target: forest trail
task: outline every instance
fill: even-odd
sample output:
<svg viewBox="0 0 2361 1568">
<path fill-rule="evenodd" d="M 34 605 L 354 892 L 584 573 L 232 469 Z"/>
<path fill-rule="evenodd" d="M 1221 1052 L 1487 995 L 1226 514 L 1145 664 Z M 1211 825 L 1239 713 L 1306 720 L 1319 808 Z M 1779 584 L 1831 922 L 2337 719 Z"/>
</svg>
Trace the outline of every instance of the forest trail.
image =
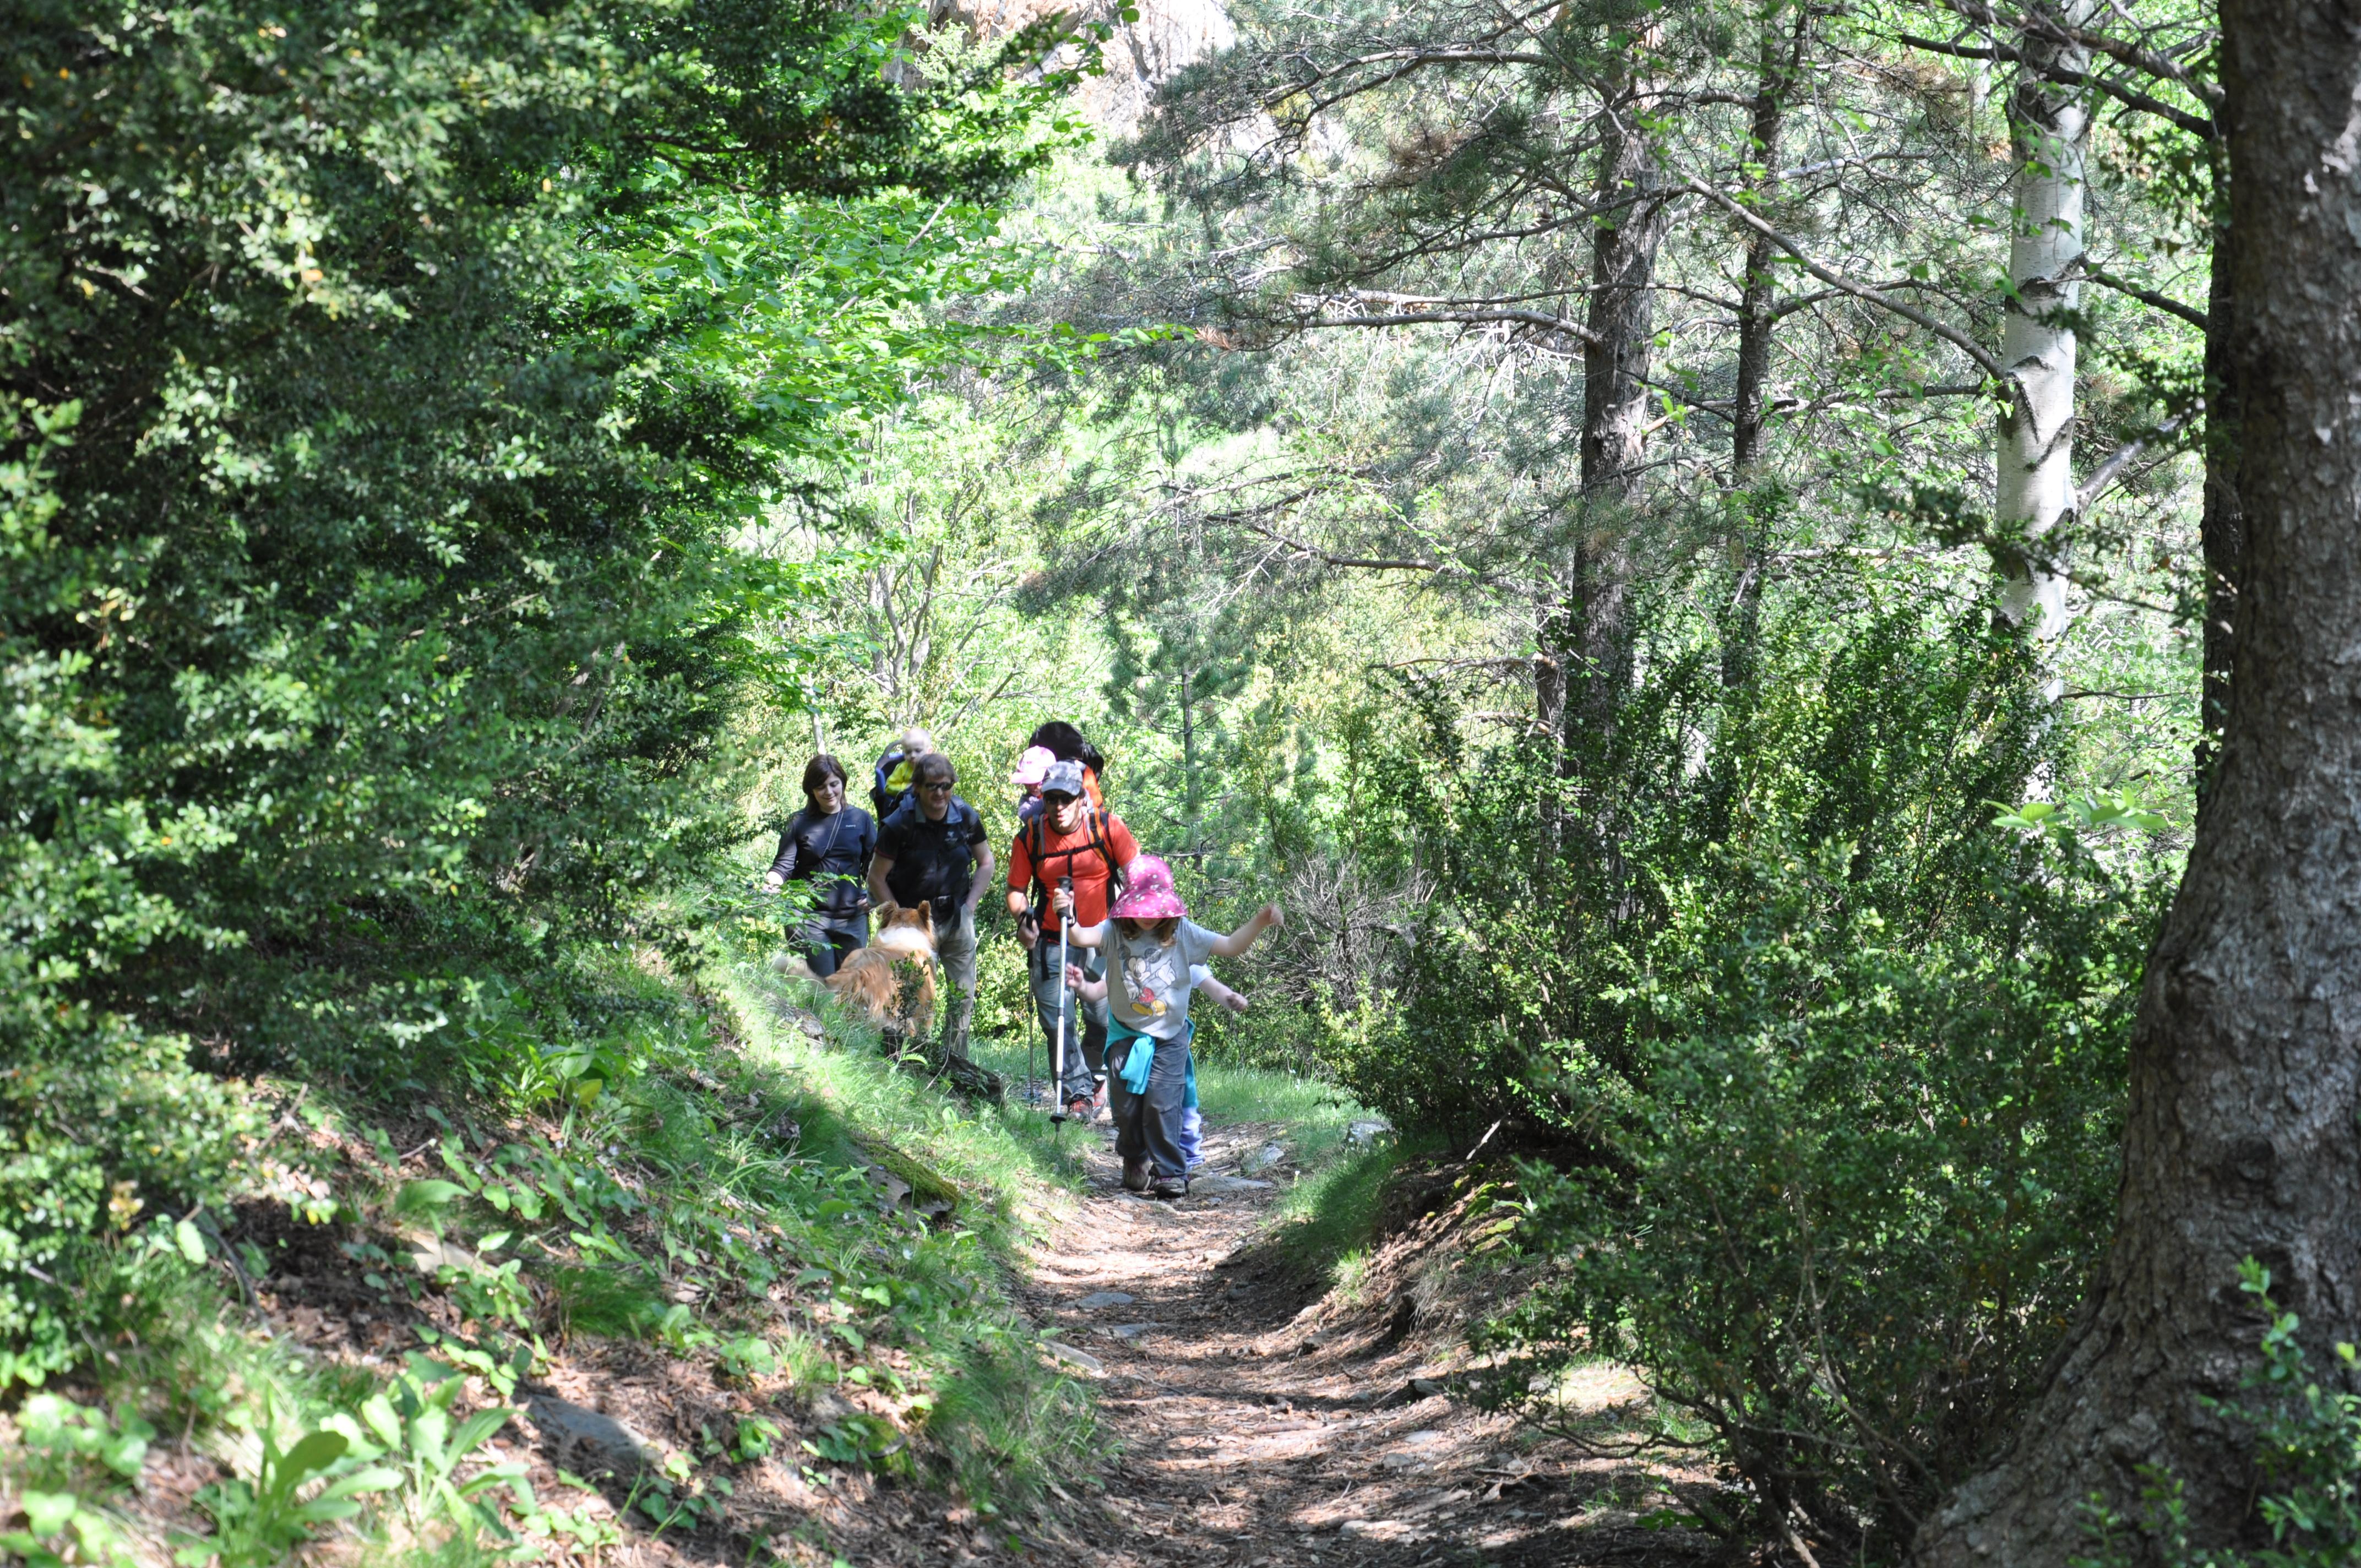
<svg viewBox="0 0 2361 1568">
<path fill-rule="evenodd" d="M 1642 1521 L 1673 1505 L 1663 1470 L 1585 1454 L 1449 1397 L 1433 1379 L 1459 1352 L 1455 1332 L 1428 1343 L 1407 1331 L 1413 1316 L 1408 1294 L 1346 1306 L 1303 1279 L 1268 1242 L 1265 1223 L 1280 1187 L 1238 1174 L 1283 1128 L 1250 1124 L 1206 1129 L 1206 1166 L 1185 1201 L 1163 1203 L 1123 1192 L 1109 1129 L 1089 1129 L 1089 1190 L 1078 1211 L 1038 1250 L 1025 1305 L 1100 1387 L 1103 1430 L 1122 1446 L 1097 1508 L 1075 1508 L 1055 1544 L 1085 1563 L 1127 1568 L 1302 1563 L 1554 1565 L 1688 1563 L 1703 1555 L 1703 1537 Z M 1590 1399 L 1607 1437 L 1618 1413 L 1635 1414 L 1639 1386 L 1620 1371 L 1601 1368 Z"/>
</svg>

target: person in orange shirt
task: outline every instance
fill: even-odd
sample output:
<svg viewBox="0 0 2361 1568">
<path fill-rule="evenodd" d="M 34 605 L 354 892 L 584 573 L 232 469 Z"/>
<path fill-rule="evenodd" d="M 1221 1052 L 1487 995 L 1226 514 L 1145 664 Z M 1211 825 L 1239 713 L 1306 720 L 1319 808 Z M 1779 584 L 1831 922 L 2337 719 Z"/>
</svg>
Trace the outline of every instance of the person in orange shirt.
<svg viewBox="0 0 2361 1568">
<path fill-rule="evenodd" d="M 1136 839 L 1118 817 L 1090 804 L 1081 764 L 1069 761 L 1055 763 L 1041 780 L 1042 814 L 1021 829 L 1012 845 L 1007 877 L 1007 907 L 1018 919 L 1020 938 L 1028 948 L 1030 986 L 1040 1025 L 1054 1051 L 1062 1015 L 1066 1046 L 1063 1080 L 1054 1090 L 1071 1115 L 1087 1118 L 1094 1113 L 1104 1091 L 1107 1014 L 1104 1001 L 1083 1003 L 1058 969 L 1060 916 L 1055 895 L 1062 879 L 1072 879 L 1072 916 L 1081 928 L 1104 922 L 1111 895 L 1139 852 Z M 1103 972 L 1104 957 L 1076 948 L 1068 955 L 1093 980 Z"/>
</svg>

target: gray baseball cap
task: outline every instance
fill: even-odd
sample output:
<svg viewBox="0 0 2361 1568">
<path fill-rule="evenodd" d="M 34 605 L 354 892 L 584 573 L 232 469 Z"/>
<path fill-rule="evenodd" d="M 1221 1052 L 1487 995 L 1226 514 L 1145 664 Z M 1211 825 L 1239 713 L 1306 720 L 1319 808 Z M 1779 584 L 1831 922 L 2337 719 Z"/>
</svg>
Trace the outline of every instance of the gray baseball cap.
<svg viewBox="0 0 2361 1568">
<path fill-rule="evenodd" d="M 1062 795 L 1078 797 L 1085 794 L 1083 769 L 1080 762 L 1070 761 L 1060 761 L 1052 764 L 1044 776 L 1039 786 L 1043 795 Z"/>
</svg>

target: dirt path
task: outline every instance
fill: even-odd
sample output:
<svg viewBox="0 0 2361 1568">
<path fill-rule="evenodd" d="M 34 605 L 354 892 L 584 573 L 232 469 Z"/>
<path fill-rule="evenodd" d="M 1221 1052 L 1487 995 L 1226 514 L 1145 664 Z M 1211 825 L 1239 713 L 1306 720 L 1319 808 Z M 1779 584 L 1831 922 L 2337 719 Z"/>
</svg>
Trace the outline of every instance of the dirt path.
<svg viewBox="0 0 2361 1568">
<path fill-rule="evenodd" d="M 1124 1447 L 1099 1510 L 1079 1509 L 1080 1559 L 1110 1568 L 1312 1563 L 1534 1565 L 1694 1563 L 1705 1553 L 1701 1537 L 1642 1522 L 1674 1503 L 1658 1474 L 1628 1463 L 1590 1458 L 1456 1401 L 1436 1388 L 1459 1335 L 1441 1332 L 1422 1343 L 1406 1295 L 1347 1310 L 1294 1277 L 1256 1234 L 1278 1193 L 1278 1183 L 1240 1177 L 1241 1163 L 1277 1129 L 1252 1126 L 1209 1131 L 1206 1165 L 1187 1201 L 1161 1203 L 1122 1192 L 1109 1132 L 1093 1129 L 1090 1195 L 1038 1255 L 1027 1307 L 1074 1353 L 1073 1365 L 1102 1383 L 1102 1420 Z M 1605 1370 L 1582 1402 L 1608 1423 L 1640 1393 L 1628 1377 Z"/>
</svg>

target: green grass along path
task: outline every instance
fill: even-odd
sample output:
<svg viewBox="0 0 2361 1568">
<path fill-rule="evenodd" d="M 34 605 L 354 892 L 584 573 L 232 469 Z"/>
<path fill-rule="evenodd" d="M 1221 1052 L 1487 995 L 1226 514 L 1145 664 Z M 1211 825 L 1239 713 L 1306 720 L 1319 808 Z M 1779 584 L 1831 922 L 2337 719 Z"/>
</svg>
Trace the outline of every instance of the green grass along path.
<svg viewBox="0 0 2361 1568">
<path fill-rule="evenodd" d="M 52 1551 L 110 1533 L 116 1544 L 68 1561 L 420 1563 L 925 1564 L 973 1557 L 1115 1564 L 1635 1561 L 1687 1557 L 1690 1542 L 1636 1527 L 1660 1478 L 1555 1448 L 1432 1388 L 1462 1357 L 1460 1324 L 1405 1310 L 1419 1260 L 1365 1245 L 1397 1149 L 1345 1142 L 1358 1111 L 1322 1083 L 1204 1064 L 1208 1166 L 1190 1200 L 1165 1205 L 1123 1194 L 1104 1127 L 1052 1127 L 1037 1108 L 964 1106 L 885 1060 L 862 1029 L 811 1011 L 812 992 L 753 966 L 708 979 L 701 997 L 660 967 L 614 977 L 646 1019 L 591 1094 L 491 1083 L 467 1103 L 339 1107 L 316 1095 L 282 1095 L 260 1187 L 167 1271 L 143 1327 L 58 1390 L 90 1413 L 44 1435 L 27 1407 L 0 1427 L 0 1484 Z M 368 1477 L 350 1508 L 304 1516 L 304 1488 L 257 1486 L 265 1447 L 333 1431 L 354 1434 L 333 1481 Z M 430 1442 L 436 1399 L 473 1445 L 461 1453 Z M 1631 1398 L 1630 1382 L 1608 1373 L 1587 1397 L 1606 1410 Z M 985 1043 L 984 1065 L 1021 1076 L 1023 1051 Z M 464 1376 L 421 1384 L 425 1362 Z"/>
</svg>

